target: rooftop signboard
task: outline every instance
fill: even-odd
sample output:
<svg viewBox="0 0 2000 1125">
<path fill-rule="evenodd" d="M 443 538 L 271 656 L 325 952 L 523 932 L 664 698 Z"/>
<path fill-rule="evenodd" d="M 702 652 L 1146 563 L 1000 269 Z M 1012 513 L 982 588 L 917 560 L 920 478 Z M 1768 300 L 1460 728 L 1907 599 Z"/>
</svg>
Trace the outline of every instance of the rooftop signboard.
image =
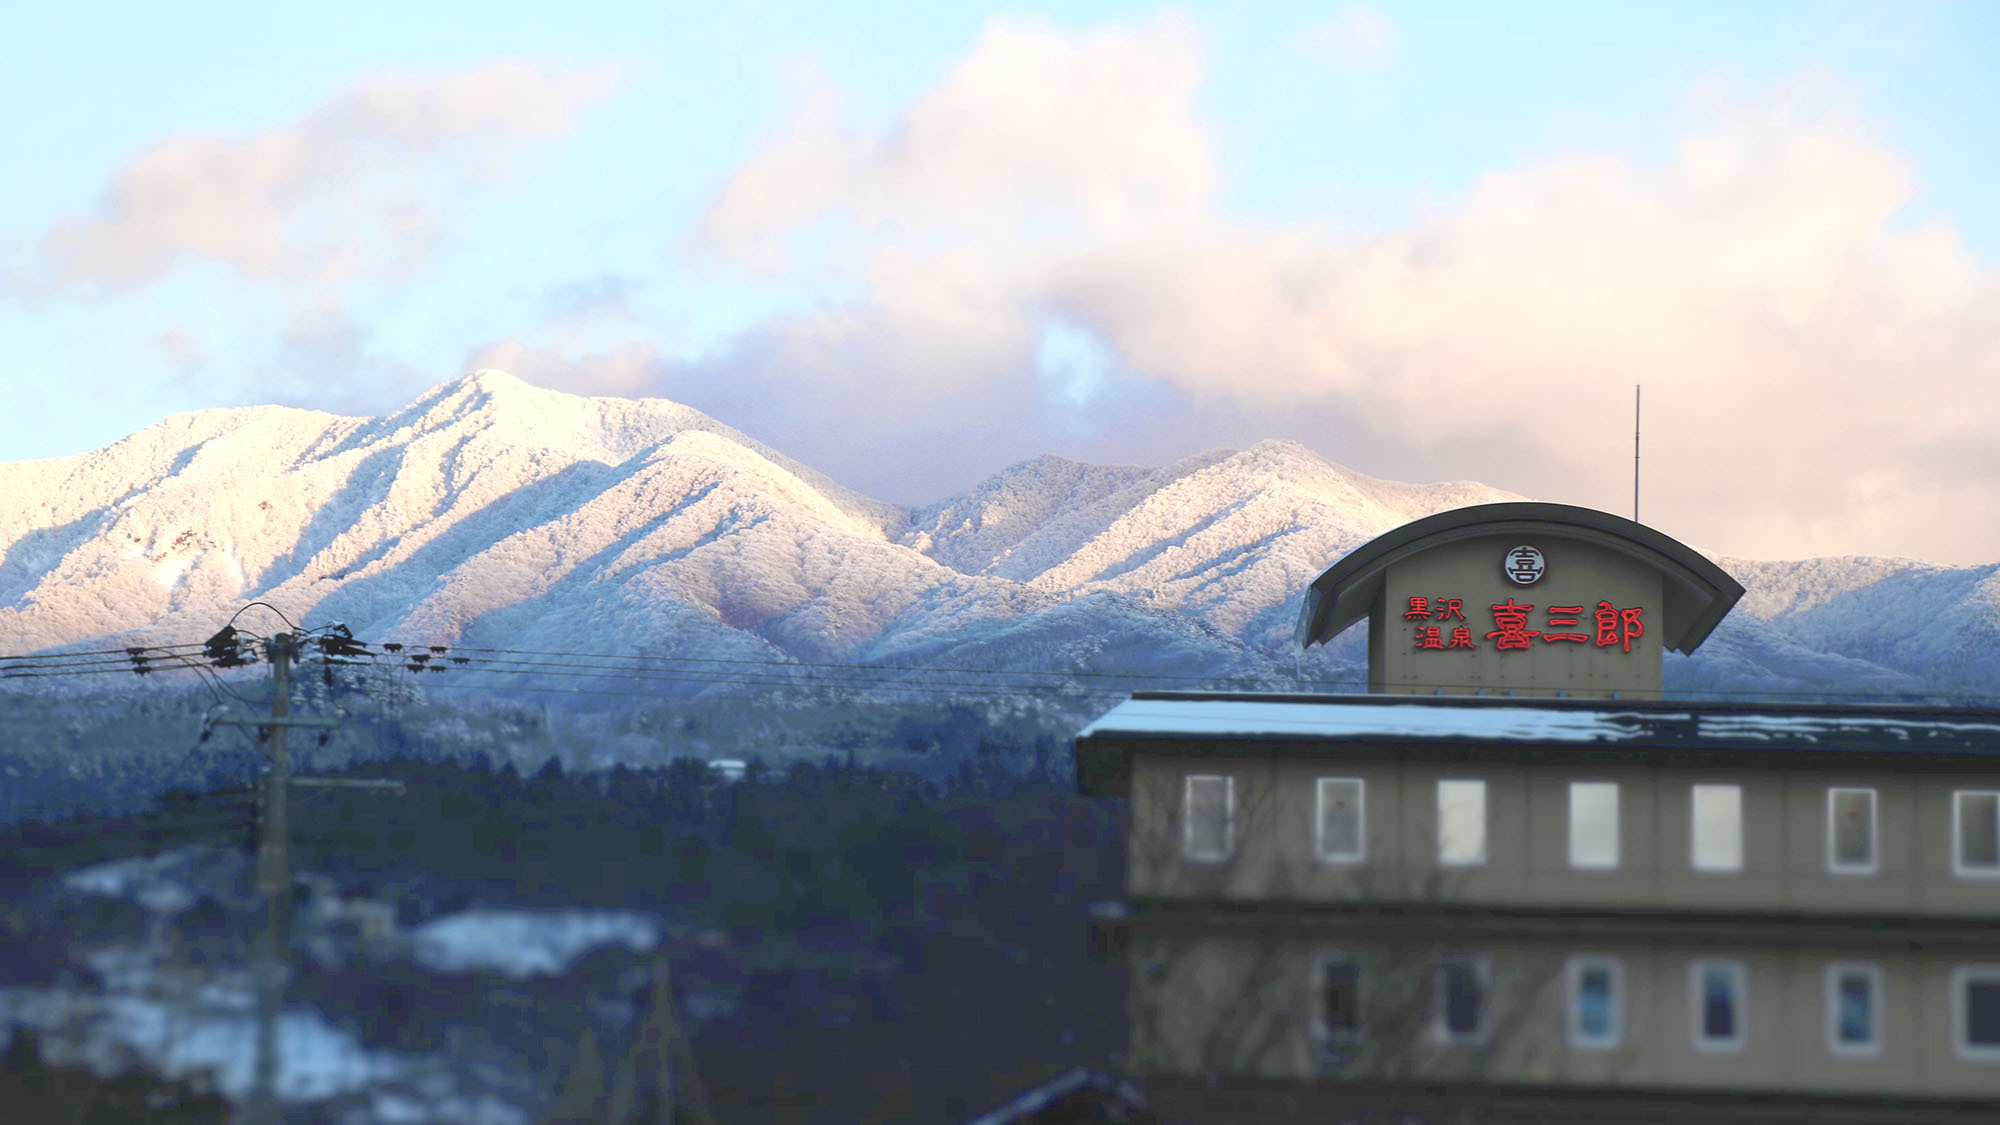
<svg viewBox="0 0 2000 1125">
<path fill-rule="evenodd" d="M 1649 698 L 1660 695 L 1663 651 L 1692 652 L 1742 595 L 1743 588 L 1716 565 L 1684 545 L 1643 525 L 1595 510 L 1545 503 L 1507 503 L 1460 508 L 1405 525 L 1351 552 L 1313 581 L 1302 608 L 1297 634 L 1301 647 L 1328 640 L 1365 616 L 1369 619 L 1369 681 L 1373 692 Z"/>
</svg>

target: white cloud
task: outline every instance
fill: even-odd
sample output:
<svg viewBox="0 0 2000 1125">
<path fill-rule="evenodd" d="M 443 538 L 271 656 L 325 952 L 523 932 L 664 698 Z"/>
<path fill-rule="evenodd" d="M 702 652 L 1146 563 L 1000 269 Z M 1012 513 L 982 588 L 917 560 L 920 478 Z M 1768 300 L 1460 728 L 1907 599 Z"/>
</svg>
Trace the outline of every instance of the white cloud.
<svg viewBox="0 0 2000 1125">
<path fill-rule="evenodd" d="M 360 83 L 293 124 L 246 137 L 187 135 L 166 139 L 134 157 L 109 183 L 93 215 L 68 221 L 46 234 L 42 256 L 55 280 L 124 288 L 151 282 L 184 257 L 213 261 L 253 279 L 333 284 L 361 275 L 394 275 L 411 270 L 434 238 L 446 202 L 418 184 L 441 168 L 460 172 L 459 180 L 497 171 L 496 159 L 520 144 L 565 132 L 585 105 L 609 92 L 617 77 L 611 69 L 557 70 L 521 62 L 503 62 L 444 77 L 385 76 Z"/>
<path fill-rule="evenodd" d="M 877 233 L 943 227 L 962 237 L 972 230 L 992 236 L 993 243 L 1061 241 L 1082 223 L 1093 229 L 1115 229 L 1199 212 L 1215 185 L 1208 132 L 1193 112 L 1192 99 L 1201 75 L 1198 45 L 1191 24 L 1170 15 L 1138 28 L 1109 28 L 1070 36 L 1030 21 L 1002 20 L 990 26 L 969 57 L 882 135 L 845 131 L 837 119 L 838 98 L 821 86 L 809 86 L 806 103 L 793 126 L 736 172 L 704 218 L 704 234 L 711 245 L 740 256 L 769 250 L 769 244 L 834 212 Z"/>
<path fill-rule="evenodd" d="M 1988 508 L 2000 467 L 1987 436 L 2000 422 L 1989 374 L 2000 367 L 2000 298 L 1991 269 L 1968 254 L 1948 225 L 1904 222 L 1916 175 L 1897 153 L 1811 88 L 1710 109 L 1661 164 L 1614 154 L 1563 153 L 1494 172 L 1408 228 L 1338 238 L 1315 226 L 1261 227 L 1223 217 L 1211 203 L 1221 170 L 1195 103 L 1202 65 L 1191 26 L 1165 21 L 1071 34 L 1010 22 L 997 23 L 959 65 L 880 134 L 844 133 L 830 116 L 807 116 L 747 162 L 720 192 L 704 228 L 713 246 L 749 258 L 811 230 L 823 258 L 796 268 L 851 269 L 865 300 L 772 329 L 771 340 L 817 340 L 814 382 L 863 376 L 825 370 L 831 354 L 864 365 L 871 390 L 919 396 L 926 426 L 980 420 L 954 402 L 987 404 L 998 382 L 1014 395 L 1057 395 L 1033 375 L 1036 326 L 1051 314 L 1109 344 L 1121 370 L 1174 388 L 1187 411 L 1320 429 L 1313 443 L 1336 458 L 1357 447 L 1380 452 L 1364 470 L 1420 477 L 1473 476 L 1529 494 L 1623 510 L 1630 504 L 1630 386 L 1648 387 L 1647 520 L 1702 546 L 1751 556 L 1863 550 L 1961 558 L 2000 554 L 2000 541 L 1967 514 Z M 1117 410 L 1120 394 L 1103 393 L 1091 408 Z"/>
<path fill-rule="evenodd" d="M 1301 37 L 1300 44 L 1308 54 L 1342 71 L 1354 72 L 1382 66 L 1394 57 L 1398 44 L 1396 28 L 1386 15 L 1370 3 L 1355 2 L 1344 5 L 1323 21 L 1310 29 Z"/>
</svg>

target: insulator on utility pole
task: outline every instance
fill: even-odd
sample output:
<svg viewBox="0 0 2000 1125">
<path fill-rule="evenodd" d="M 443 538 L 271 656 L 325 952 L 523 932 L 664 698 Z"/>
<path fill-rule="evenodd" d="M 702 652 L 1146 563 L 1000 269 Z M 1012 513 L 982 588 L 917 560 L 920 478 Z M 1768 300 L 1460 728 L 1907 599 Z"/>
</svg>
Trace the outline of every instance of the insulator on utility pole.
<svg viewBox="0 0 2000 1125">
<path fill-rule="evenodd" d="M 251 661 L 243 655 L 241 649 L 241 636 L 232 626 L 226 625 L 204 643 L 204 654 L 209 661 L 220 668 L 247 665 Z"/>
</svg>

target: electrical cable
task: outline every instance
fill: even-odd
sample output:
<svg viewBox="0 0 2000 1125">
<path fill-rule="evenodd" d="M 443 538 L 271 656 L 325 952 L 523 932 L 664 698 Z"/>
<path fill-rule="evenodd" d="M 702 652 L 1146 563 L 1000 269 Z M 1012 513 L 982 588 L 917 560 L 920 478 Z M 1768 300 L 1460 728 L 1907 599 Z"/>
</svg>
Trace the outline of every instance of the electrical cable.
<svg viewBox="0 0 2000 1125">
<path fill-rule="evenodd" d="M 246 604 L 235 613 L 224 628 L 230 628 L 234 626 L 236 620 L 244 613 L 253 608 L 261 606 L 276 614 L 286 625 L 291 631 L 296 632 L 297 628 L 285 614 L 270 603 L 258 600 Z"/>
<path fill-rule="evenodd" d="M 601 678 L 675 680 L 694 682 L 720 682 L 782 684 L 821 682 L 832 684 L 871 684 L 925 686 L 983 692 L 1004 691 L 989 684 L 934 676 L 922 669 L 906 670 L 920 679 L 892 679 L 858 666 L 852 669 L 858 675 L 840 676 L 851 669 L 827 664 L 797 665 L 770 662 L 770 673 L 746 672 L 731 674 L 722 670 L 622 667 L 564 662 L 492 661 L 487 658 L 468 658 L 479 662 L 442 665 L 426 661 L 422 666 L 477 673 L 504 674 L 539 674 Z M 1041 673 L 1041 683 L 1025 685 L 1030 688 L 1063 688 L 1056 674 Z M 797 676 L 782 676 L 777 673 L 794 669 L 811 669 Z M 416 671 L 406 663 L 405 669 Z"/>
<path fill-rule="evenodd" d="M 442 647 L 453 653 L 483 652 L 507 655 L 576 657 L 608 660 L 680 662 L 737 665 L 765 665 L 785 667 L 874 670 L 901 672 L 947 672 L 989 676 L 1037 676 L 1060 675 L 1087 678 L 1208 681 L 1216 677 L 1187 673 L 1133 673 L 1080 671 L 1070 672 L 1055 672 L 960 665 L 934 665 L 930 666 L 819 661 L 788 661 L 735 658 L 676 656 L 652 656 L 641 654 L 614 654 L 485 648 L 474 646 L 426 646 L 434 649 Z"/>
</svg>

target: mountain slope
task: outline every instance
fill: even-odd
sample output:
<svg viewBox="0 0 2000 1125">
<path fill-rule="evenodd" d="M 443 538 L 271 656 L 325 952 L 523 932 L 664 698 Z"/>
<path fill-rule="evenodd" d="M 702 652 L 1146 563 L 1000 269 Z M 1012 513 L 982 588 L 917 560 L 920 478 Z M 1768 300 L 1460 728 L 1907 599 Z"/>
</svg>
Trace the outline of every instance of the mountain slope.
<svg viewBox="0 0 2000 1125">
<path fill-rule="evenodd" d="M 1152 607 L 1188 614 L 1257 646 L 1277 648 L 1290 643 L 1297 598 L 1312 579 L 1350 549 L 1399 525 L 1446 509 L 1522 498 L 1470 482 L 1415 486 L 1369 478 L 1328 462 L 1296 443 L 1266 440 L 1242 452 L 1217 451 L 1154 470 L 1089 466 L 1047 457 L 1015 466 L 963 494 L 914 514 L 904 541 L 964 570 L 1005 576 L 1063 596 L 1099 593 L 1123 594 Z"/>
<path fill-rule="evenodd" d="M 706 538 L 753 528 L 774 515 L 800 539 L 819 536 L 899 556 L 893 570 L 923 582 L 949 580 L 949 573 L 886 541 L 902 512 L 847 490 L 686 407 L 656 400 L 585 399 L 532 388 L 502 373 L 484 371 L 435 389 L 395 415 L 373 421 L 278 408 L 213 411 L 173 418 L 95 453 L 56 461 L 0 466 L 0 641 L 16 652 L 130 633 L 179 639 L 204 636 L 245 600 L 269 600 L 296 620 L 338 612 L 377 636 L 396 629 L 444 630 L 451 641 L 477 617 L 537 591 L 643 523 L 665 534 L 647 541 L 658 550 L 693 550 Z M 754 595 L 743 612 L 768 618 L 794 609 Z M 888 596 L 859 576 L 858 601 Z"/>
</svg>

